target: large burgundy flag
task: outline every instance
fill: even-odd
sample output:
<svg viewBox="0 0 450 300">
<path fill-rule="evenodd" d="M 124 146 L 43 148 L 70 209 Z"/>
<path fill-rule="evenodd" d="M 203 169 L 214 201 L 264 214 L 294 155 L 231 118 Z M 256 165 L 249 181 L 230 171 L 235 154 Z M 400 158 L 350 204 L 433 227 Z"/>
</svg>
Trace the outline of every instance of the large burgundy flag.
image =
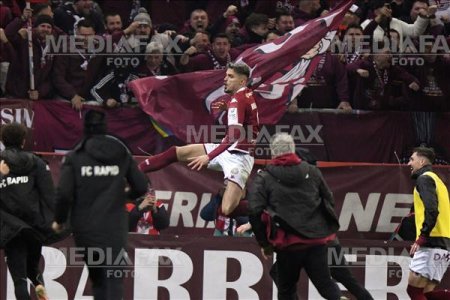
<svg viewBox="0 0 450 300">
<path fill-rule="evenodd" d="M 288 104 L 299 94 L 320 60 L 320 55 L 328 49 L 339 25 L 352 4 L 353 0 L 348 0 L 343 2 L 327 15 L 310 21 L 272 42 L 250 48 L 241 54 L 236 60 L 244 62 L 251 68 L 251 81 L 250 86 L 254 91 L 258 107 L 259 117 L 261 124 L 276 124 L 285 112 Z M 192 128 L 198 128 L 203 125 L 211 125 L 217 122 L 221 123 L 224 112 L 217 108 L 219 103 L 227 100 L 228 95 L 224 93 L 223 81 L 225 70 L 211 70 L 167 76 L 149 77 L 133 81 L 130 86 L 138 100 L 142 109 L 159 123 L 169 129 L 181 140 L 189 141 L 189 133 Z"/>
</svg>

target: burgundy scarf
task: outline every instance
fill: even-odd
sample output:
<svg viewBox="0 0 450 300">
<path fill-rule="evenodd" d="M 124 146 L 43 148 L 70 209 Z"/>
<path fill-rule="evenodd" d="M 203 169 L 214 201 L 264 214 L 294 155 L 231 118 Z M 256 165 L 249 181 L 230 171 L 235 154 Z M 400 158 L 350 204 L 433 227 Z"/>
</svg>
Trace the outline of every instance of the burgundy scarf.
<svg viewBox="0 0 450 300">
<path fill-rule="evenodd" d="M 294 153 L 287 153 L 289 154 L 284 154 L 276 157 L 271 160 L 270 164 L 275 165 L 280 165 L 287 166 L 296 165 L 301 163 L 301 159 Z"/>
</svg>

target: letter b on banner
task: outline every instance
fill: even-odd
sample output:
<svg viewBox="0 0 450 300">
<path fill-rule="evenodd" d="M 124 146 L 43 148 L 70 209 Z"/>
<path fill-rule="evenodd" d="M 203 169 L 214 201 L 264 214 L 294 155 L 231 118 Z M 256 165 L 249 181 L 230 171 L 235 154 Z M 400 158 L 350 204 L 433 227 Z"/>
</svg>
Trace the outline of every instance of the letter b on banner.
<svg viewBox="0 0 450 300">
<path fill-rule="evenodd" d="M 263 269 L 260 259 L 252 253 L 240 251 L 204 251 L 204 267 L 203 290 L 203 299 L 226 299 L 226 293 L 227 289 L 234 289 L 238 295 L 238 299 L 259 299 L 258 293 L 250 287 L 260 281 L 263 274 Z M 241 269 L 240 277 L 236 281 L 228 282 L 227 279 L 227 259 L 229 258 L 235 259 L 240 263 Z"/>
<path fill-rule="evenodd" d="M 171 299 L 190 299 L 190 295 L 187 289 L 181 286 L 190 279 L 193 273 L 193 265 L 189 256 L 185 253 L 181 251 L 169 249 L 136 249 L 135 254 L 134 299 L 158 299 L 158 287 L 165 287 L 169 293 Z M 165 258 L 170 260 L 172 264 L 172 273 L 170 277 L 163 280 L 159 280 L 159 263 L 162 258 Z"/>
</svg>

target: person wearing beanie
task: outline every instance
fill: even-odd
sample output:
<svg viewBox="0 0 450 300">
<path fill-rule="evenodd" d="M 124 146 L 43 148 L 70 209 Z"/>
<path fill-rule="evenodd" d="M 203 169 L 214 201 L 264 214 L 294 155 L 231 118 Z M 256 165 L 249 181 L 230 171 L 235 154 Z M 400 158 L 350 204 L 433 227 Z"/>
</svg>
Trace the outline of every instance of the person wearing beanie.
<svg viewBox="0 0 450 300">
<path fill-rule="evenodd" d="M 113 41 L 120 41 L 119 45 L 125 45 L 117 50 L 123 53 L 128 53 L 130 48 L 133 52 L 129 54 L 134 58 L 138 58 L 139 60 L 138 66 L 141 66 L 145 64 L 145 58 L 146 46 L 152 41 L 157 41 L 163 44 L 165 48 L 169 43 L 169 36 L 166 34 L 160 34 L 155 31 L 152 25 L 152 21 L 146 9 L 142 7 L 138 9 L 138 14 L 133 18 L 133 22 L 124 30 L 113 33 L 112 38 Z M 121 68 L 130 68 L 135 69 L 136 65 L 131 66 L 129 65 L 123 65 L 127 62 L 122 62 L 121 66 L 114 66 Z M 137 56 L 136 53 L 142 54 Z M 124 38 L 127 41 L 123 41 Z"/>
<path fill-rule="evenodd" d="M 39 15 L 36 19 L 33 25 L 34 28 L 38 27 L 42 24 L 46 24 L 50 26 L 52 29 L 54 26 L 54 21 L 52 17 L 48 15 Z"/>
<path fill-rule="evenodd" d="M 152 27 L 152 22 L 150 16 L 145 8 L 141 7 L 138 11 L 138 14 L 134 17 L 133 21 L 139 23 L 139 25 L 147 25 L 151 27 Z"/>
<path fill-rule="evenodd" d="M 54 21 L 51 16 L 44 14 L 39 14 L 36 18 L 33 24 L 32 40 L 33 46 L 33 66 L 34 82 L 35 88 L 31 91 L 30 83 L 28 42 L 26 29 L 22 27 L 22 22 L 14 22 L 8 26 L 6 34 L 11 37 L 9 40 L 16 51 L 16 55 L 12 58 L 7 79 L 6 88 L 7 94 L 11 95 L 18 98 L 28 98 L 32 100 L 43 99 L 48 99 L 53 97 L 53 86 L 50 75 L 53 67 L 53 56 L 49 54 L 49 48 L 46 43 L 47 38 L 54 38 Z"/>
<path fill-rule="evenodd" d="M 127 199 L 135 199 L 146 193 L 148 181 L 145 175 L 138 170 L 137 165 L 126 145 L 118 139 L 107 134 L 107 122 L 105 112 L 90 110 L 84 115 L 84 137 L 74 149 L 65 156 L 55 200 L 55 218 L 52 226 L 55 232 L 60 232 L 65 227 L 70 215 L 70 222 L 74 235 L 75 244 L 80 250 L 88 269 L 95 300 L 103 299 L 114 300 L 123 299 L 123 284 L 122 279 L 126 274 L 117 275 L 124 267 L 113 263 L 127 261 L 126 244 L 128 229 L 127 211 L 124 209 Z M 129 192 L 124 190 L 129 185 Z"/>
</svg>

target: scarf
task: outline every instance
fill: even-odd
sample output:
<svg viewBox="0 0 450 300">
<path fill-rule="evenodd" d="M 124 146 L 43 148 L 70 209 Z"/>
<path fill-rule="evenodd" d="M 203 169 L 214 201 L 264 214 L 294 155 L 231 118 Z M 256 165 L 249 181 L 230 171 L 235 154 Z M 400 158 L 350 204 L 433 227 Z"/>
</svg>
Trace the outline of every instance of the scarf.
<svg viewBox="0 0 450 300">
<path fill-rule="evenodd" d="M 276 157 L 272 159 L 270 164 L 275 165 L 280 165 L 287 166 L 296 165 L 301 163 L 301 159 L 294 153 L 287 153 L 289 154 L 284 154 Z"/>
</svg>

